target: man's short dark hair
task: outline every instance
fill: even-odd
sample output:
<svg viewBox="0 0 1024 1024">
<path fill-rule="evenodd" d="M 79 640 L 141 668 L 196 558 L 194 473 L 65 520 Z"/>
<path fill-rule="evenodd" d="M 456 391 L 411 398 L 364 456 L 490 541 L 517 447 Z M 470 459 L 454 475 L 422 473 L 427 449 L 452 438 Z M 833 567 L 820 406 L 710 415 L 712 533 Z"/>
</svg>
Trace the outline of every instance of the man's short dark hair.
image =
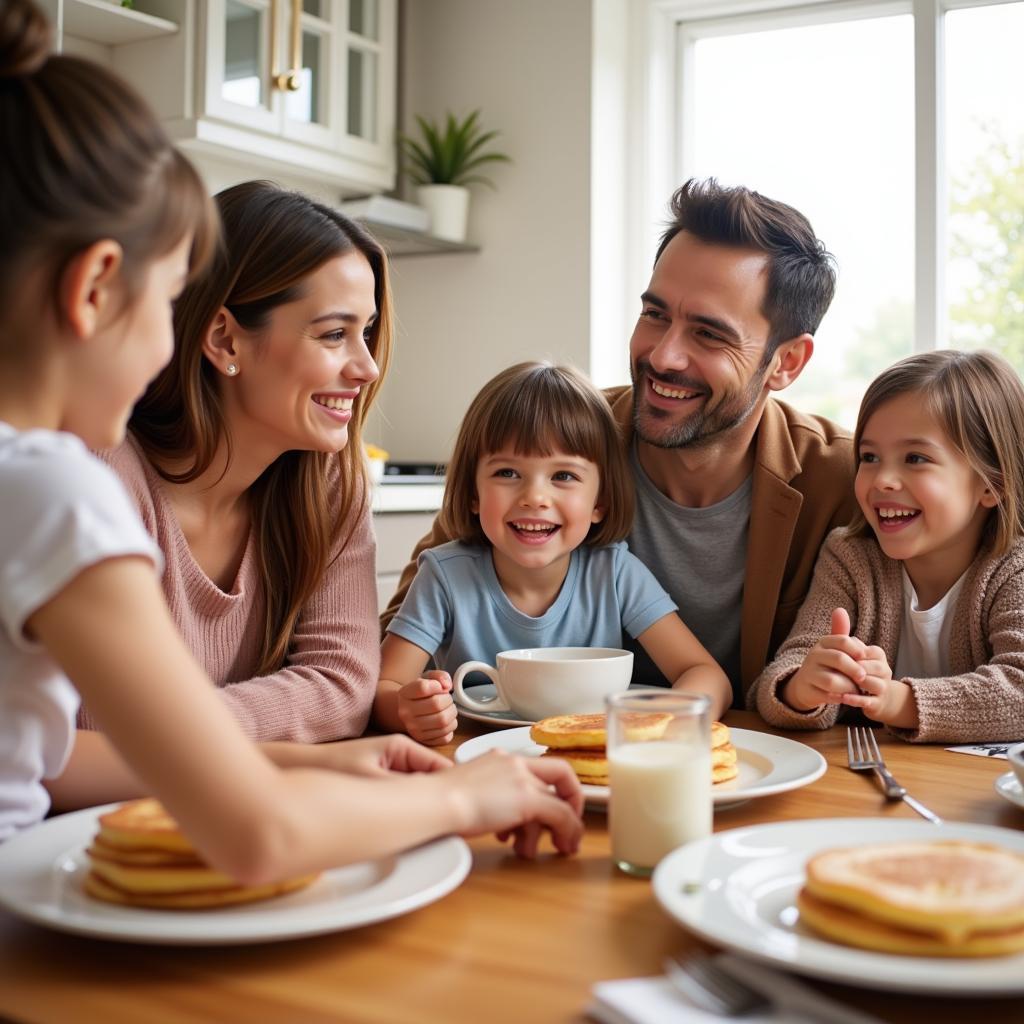
<svg viewBox="0 0 1024 1024">
<path fill-rule="evenodd" d="M 805 333 L 814 335 L 833 298 L 836 279 L 835 260 L 815 234 L 807 218 L 793 208 L 742 186 L 724 187 L 713 178 L 705 180 L 690 179 L 675 192 L 671 201 L 672 220 L 661 237 L 656 260 L 679 231 L 688 231 L 705 243 L 748 248 L 764 252 L 768 257 L 768 274 L 763 312 L 771 327 L 765 355 L 767 360 L 781 342 Z"/>
</svg>

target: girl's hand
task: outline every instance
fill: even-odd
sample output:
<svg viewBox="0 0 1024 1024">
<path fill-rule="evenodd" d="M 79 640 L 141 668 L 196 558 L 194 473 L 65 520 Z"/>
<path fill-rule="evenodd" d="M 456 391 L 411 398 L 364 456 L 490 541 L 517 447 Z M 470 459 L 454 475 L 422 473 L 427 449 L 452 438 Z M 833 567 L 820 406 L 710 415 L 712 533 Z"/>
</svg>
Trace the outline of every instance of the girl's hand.
<svg viewBox="0 0 1024 1024">
<path fill-rule="evenodd" d="M 457 711 L 451 694 L 452 682 L 448 672 L 430 671 L 423 676 L 404 685 L 398 690 L 397 713 L 403 728 L 413 739 L 430 746 L 444 745 L 452 740 L 457 723 Z"/>
<path fill-rule="evenodd" d="M 579 782 L 567 763 L 549 759 L 516 757 L 498 750 L 456 767 L 445 780 L 445 786 L 457 787 L 452 794 L 460 806 L 460 835 L 472 836 L 494 831 L 501 842 L 513 836 L 513 848 L 518 857 L 530 859 L 535 857 L 541 834 L 547 830 L 557 851 L 567 855 L 577 851 L 583 831 L 582 819 L 583 797 Z"/>
<path fill-rule="evenodd" d="M 831 633 L 821 639 L 807 655 L 801 667 L 780 690 L 780 698 L 788 705 L 798 711 L 810 711 L 824 704 L 842 704 L 846 696 L 858 693 L 866 672 L 862 663 L 868 649 L 862 641 L 850 635 L 850 620 L 845 608 L 837 608 L 832 612 Z"/>
<path fill-rule="evenodd" d="M 903 709 L 905 685 L 893 681 L 891 668 L 888 664 L 885 653 L 879 646 L 866 647 L 864 658 L 859 662 L 865 671 L 865 676 L 858 685 L 860 692 L 844 694 L 841 702 L 846 705 L 861 708 L 867 717 L 883 723 L 891 723 Z"/>
</svg>

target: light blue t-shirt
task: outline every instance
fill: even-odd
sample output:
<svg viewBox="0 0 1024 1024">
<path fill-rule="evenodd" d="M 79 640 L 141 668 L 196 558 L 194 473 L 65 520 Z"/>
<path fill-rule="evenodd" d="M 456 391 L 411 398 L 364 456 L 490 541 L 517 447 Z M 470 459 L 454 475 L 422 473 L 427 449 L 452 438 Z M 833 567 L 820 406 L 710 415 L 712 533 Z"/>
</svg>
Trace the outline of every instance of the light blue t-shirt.
<svg viewBox="0 0 1024 1024">
<path fill-rule="evenodd" d="M 451 672 L 467 660 L 493 661 L 499 651 L 530 647 L 622 647 L 624 631 L 635 638 L 667 614 L 676 611 L 676 605 L 646 567 L 621 542 L 601 547 L 580 546 L 571 553 L 567 575 L 555 603 L 541 616 L 531 617 L 515 607 L 501 588 L 493 564 L 490 548 L 451 542 L 423 552 L 418 559 L 418 571 L 400 609 L 386 629 L 432 654 L 436 668 Z"/>
</svg>

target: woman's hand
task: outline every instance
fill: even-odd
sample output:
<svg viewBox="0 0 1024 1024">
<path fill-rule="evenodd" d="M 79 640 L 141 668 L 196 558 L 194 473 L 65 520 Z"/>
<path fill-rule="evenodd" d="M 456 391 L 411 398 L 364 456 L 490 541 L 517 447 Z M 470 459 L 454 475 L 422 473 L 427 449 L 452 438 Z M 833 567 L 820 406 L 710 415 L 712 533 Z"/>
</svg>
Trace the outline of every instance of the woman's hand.
<svg viewBox="0 0 1024 1024">
<path fill-rule="evenodd" d="M 439 746 L 449 743 L 453 738 L 457 722 L 457 711 L 451 694 L 452 682 L 449 673 L 441 671 L 430 671 L 423 676 L 401 686 L 397 695 L 397 713 L 403 729 L 414 739 L 429 746 Z"/>
<path fill-rule="evenodd" d="M 843 704 L 846 696 L 857 694 L 866 674 L 863 662 L 868 649 L 862 641 L 850 635 L 850 619 L 845 609 L 837 608 L 832 612 L 831 633 L 818 641 L 805 658 L 802 666 L 780 689 L 780 699 L 795 710 L 806 712 L 825 704 Z"/>
<path fill-rule="evenodd" d="M 453 767 L 450 760 L 403 735 L 392 734 L 385 736 L 346 740 L 323 744 L 305 745 L 286 743 L 269 743 L 260 746 L 280 767 L 304 767 L 377 778 L 396 772 L 405 773 L 442 771 Z"/>
<path fill-rule="evenodd" d="M 557 851 L 562 854 L 573 854 L 578 848 L 583 830 L 582 818 L 583 796 L 579 781 L 567 763 L 551 759 L 516 757 L 498 749 L 457 767 L 445 778 L 444 785 L 453 787 L 453 796 L 459 805 L 460 834 L 468 837 L 494 831 L 501 842 L 512 836 L 516 856 L 531 859 L 536 855 L 541 834 L 547 830 Z"/>
</svg>

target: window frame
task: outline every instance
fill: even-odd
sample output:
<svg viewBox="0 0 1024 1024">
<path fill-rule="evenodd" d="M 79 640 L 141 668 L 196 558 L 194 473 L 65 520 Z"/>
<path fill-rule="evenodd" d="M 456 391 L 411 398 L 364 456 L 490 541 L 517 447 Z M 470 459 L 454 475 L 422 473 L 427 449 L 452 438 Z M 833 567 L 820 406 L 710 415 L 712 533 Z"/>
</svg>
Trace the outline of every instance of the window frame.
<svg viewBox="0 0 1024 1024">
<path fill-rule="evenodd" d="M 628 262 L 621 274 L 628 290 L 627 309 L 635 309 L 636 297 L 644 287 L 669 195 L 688 176 L 687 135 L 692 129 L 694 111 L 687 109 L 689 91 L 685 87 L 693 65 L 685 56 L 696 40 L 710 35 L 895 15 L 912 15 L 914 27 L 915 216 L 914 221 L 914 351 L 945 347 L 949 333 L 946 285 L 948 198 L 946 180 L 944 15 L 951 10 L 1002 5 L 1016 0 L 648 0 L 634 7 L 631 83 L 632 108 L 643 113 L 634 120 L 623 141 L 628 154 L 627 178 L 630 184 L 625 210 Z"/>
</svg>

